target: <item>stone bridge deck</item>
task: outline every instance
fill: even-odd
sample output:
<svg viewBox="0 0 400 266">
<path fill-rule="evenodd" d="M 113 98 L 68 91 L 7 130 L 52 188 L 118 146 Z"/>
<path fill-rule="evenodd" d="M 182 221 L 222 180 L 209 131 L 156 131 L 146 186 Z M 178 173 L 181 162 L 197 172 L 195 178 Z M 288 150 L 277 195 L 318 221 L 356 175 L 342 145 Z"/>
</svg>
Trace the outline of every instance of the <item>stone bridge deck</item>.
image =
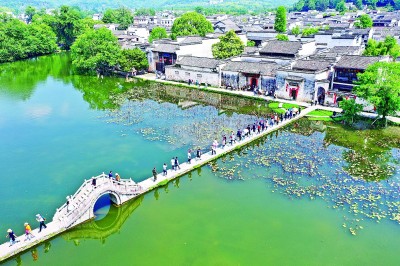
<svg viewBox="0 0 400 266">
<path fill-rule="evenodd" d="M 185 162 L 180 165 L 180 169 L 175 171 L 169 169 L 166 176 L 159 173 L 155 182 L 152 176 L 139 183 L 135 183 L 132 179 L 124 179 L 118 182 L 110 179 L 104 173 L 96 177 L 96 186 L 92 185 L 91 180 L 85 180 L 81 186 L 69 200 L 69 204 L 64 203 L 61 207 L 57 209 L 52 221 L 47 224 L 47 228 L 43 229 L 40 234 L 37 229 L 32 230 L 34 238 L 28 241 L 24 241 L 26 235 L 18 236 L 16 244 L 9 246 L 9 242 L 0 245 L 0 262 L 37 245 L 64 232 L 69 229 L 95 217 L 93 211 L 94 204 L 102 195 L 109 194 L 114 204 L 120 205 L 149 191 L 191 171 L 237 149 L 258 139 L 304 116 L 318 107 L 313 106 L 302 110 L 301 113 L 294 118 L 286 120 L 277 125 L 268 128 L 259 134 L 254 134 L 231 145 L 226 145 L 225 148 L 217 148 L 216 154 L 212 156 L 211 152 L 204 153 L 198 161 L 194 157 L 191 164 Z"/>
</svg>

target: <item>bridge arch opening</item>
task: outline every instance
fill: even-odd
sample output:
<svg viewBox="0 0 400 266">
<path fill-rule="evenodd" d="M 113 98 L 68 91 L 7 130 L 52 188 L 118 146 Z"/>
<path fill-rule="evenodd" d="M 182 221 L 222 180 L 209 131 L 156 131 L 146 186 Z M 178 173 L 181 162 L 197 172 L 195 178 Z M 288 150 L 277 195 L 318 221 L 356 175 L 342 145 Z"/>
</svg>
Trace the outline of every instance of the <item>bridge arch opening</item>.
<svg viewBox="0 0 400 266">
<path fill-rule="evenodd" d="M 112 205 L 120 205 L 121 203 L 120 196 L 113 192 L 106 192 L 102 194 L 94 201 L 94 203 L 92 209 L 92 217 L 94 217 L 96 222 L 103 219 L 106 218 L 109 213 L 114 209 Z"/>
</svg>

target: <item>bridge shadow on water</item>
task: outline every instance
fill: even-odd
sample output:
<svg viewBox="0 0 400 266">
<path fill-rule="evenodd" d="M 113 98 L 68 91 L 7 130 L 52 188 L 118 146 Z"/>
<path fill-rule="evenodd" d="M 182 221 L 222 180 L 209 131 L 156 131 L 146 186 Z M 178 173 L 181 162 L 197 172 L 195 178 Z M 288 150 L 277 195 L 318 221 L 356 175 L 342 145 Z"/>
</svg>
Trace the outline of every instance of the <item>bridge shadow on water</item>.
<svg viewBox="0 0 400 266">
<path fill-rule="evenodd" d="M 122 226 L 128 218 L 141 204 L 143 200 L 143 196 L 141 196 L 118 207 L 111 204 L 112 202 L 108 194 L 98 200 L 94 206 L 94 210 L 96 217 L 95 219 L 77 226 L 62 235 L 63 238 L 69 241 L 74 241 L 74 245 L 79 245 L 79 241 L 83 239 L 98 239 L 103 242 L 104 242 L 107 237 L 119 231 Z"/>
<path fill-rule="evenodd" d="M 112 204 L 111 196 L 107 194 L 99 199 L 94 206 L 94 210 L 96 218 L 77 226 L 61 235 L 66 241 L 73 241 L 74 245 L 79 245 L 80 240 L 89 239 L 98 239 L 102 242 L 104 242 L 106 238 L 119 231 L 122 226 L 128 218 L 142 203 L 144 195 L 141 196 L 136 199 L 129 201 L 121 206 L 118 207 Z M 39 250 L 43 249 L 44 253 L 48 253 L 51 249 L 51 239 L 42 244 L 33 248 L 14 257 L 13 258 L 17 265 L 23 265 L 22 257 L 27 253 L 31 253 L 32 259 L 36 262 L 39 258 Z"/>
</svg>

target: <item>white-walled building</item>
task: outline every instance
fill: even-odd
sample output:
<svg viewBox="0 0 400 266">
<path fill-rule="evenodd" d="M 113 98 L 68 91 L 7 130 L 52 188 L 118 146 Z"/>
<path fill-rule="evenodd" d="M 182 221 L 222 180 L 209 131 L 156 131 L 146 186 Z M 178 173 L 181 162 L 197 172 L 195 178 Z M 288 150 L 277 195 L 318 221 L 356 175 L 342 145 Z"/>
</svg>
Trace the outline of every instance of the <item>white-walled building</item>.
<svg viewBox="0 0 400 266">
<path fill-rule="evenodd" d="M 276 77 L 276 96 L 279 98 L 295 100 L 306 102 L 314 101 L 316 100 L 323 104 L 326 92 L 329 90 L 329 75 L 332 63 L 325 60 L 297 60 L 290 65 L 277 70 Z"/>
<path fill-rule="evenodd" d="M 190 80 L 194 83 L 203 84 L 207 83 L 209 85 L 219 87 L 221 82 L 220 75 L 220 66 L 221 62 L 218 60 L 210 58 L 202 57 L 186 56 L 182 56 L 177 60 L 175 65 L 165 67 L 165 75 L 167 80 L 186 82 Z"/>
</svg>

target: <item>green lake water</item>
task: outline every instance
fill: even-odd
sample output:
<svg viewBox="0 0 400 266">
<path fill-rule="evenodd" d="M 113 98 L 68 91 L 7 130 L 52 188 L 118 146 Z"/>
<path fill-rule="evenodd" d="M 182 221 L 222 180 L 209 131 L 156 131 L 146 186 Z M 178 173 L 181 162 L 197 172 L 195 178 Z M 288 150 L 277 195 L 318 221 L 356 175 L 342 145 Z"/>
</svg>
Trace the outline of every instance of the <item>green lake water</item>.
<svg viewBox="0 0 400 266">
<path fill-rule="evenodd" d="M 398 265 L 400 240 L 400 129 L 396 127 L 380 130 L 353 131 L 340 125 L 303 119 L 285 128 L 170 183 L 120 207 L 105 207 L 97 211 L 103 219 L 83 224 L 37 247 L 7 261 L 6 265 L 300 265 Z M 161 170 L 161 165 L 173 156 L 179 156 L 183 162 L 188 148 L 207 148 L 215 137 L 254 122 L 257 116 L 269 112 L 265 103 L 191 90 L 146 83 L 125 83 L 123 79 L 87 77 L 72 75 L 68 55 L 62 54 L 32 60 L 0 65 L 0 139 L 1 185 L 0 233 L 12 228 L 18 234 L 23 234 L 23 223 L 27 221 L 36 226 L 34 217 L 37 212 L 50 219 L 68 195 L 72 195 L 84 179 L 110 170 L 139 181 L 149 177 L 154 166 Z M 197 105 L 184 109 L 179 106 L 193 100 Z"/>
</svg>

